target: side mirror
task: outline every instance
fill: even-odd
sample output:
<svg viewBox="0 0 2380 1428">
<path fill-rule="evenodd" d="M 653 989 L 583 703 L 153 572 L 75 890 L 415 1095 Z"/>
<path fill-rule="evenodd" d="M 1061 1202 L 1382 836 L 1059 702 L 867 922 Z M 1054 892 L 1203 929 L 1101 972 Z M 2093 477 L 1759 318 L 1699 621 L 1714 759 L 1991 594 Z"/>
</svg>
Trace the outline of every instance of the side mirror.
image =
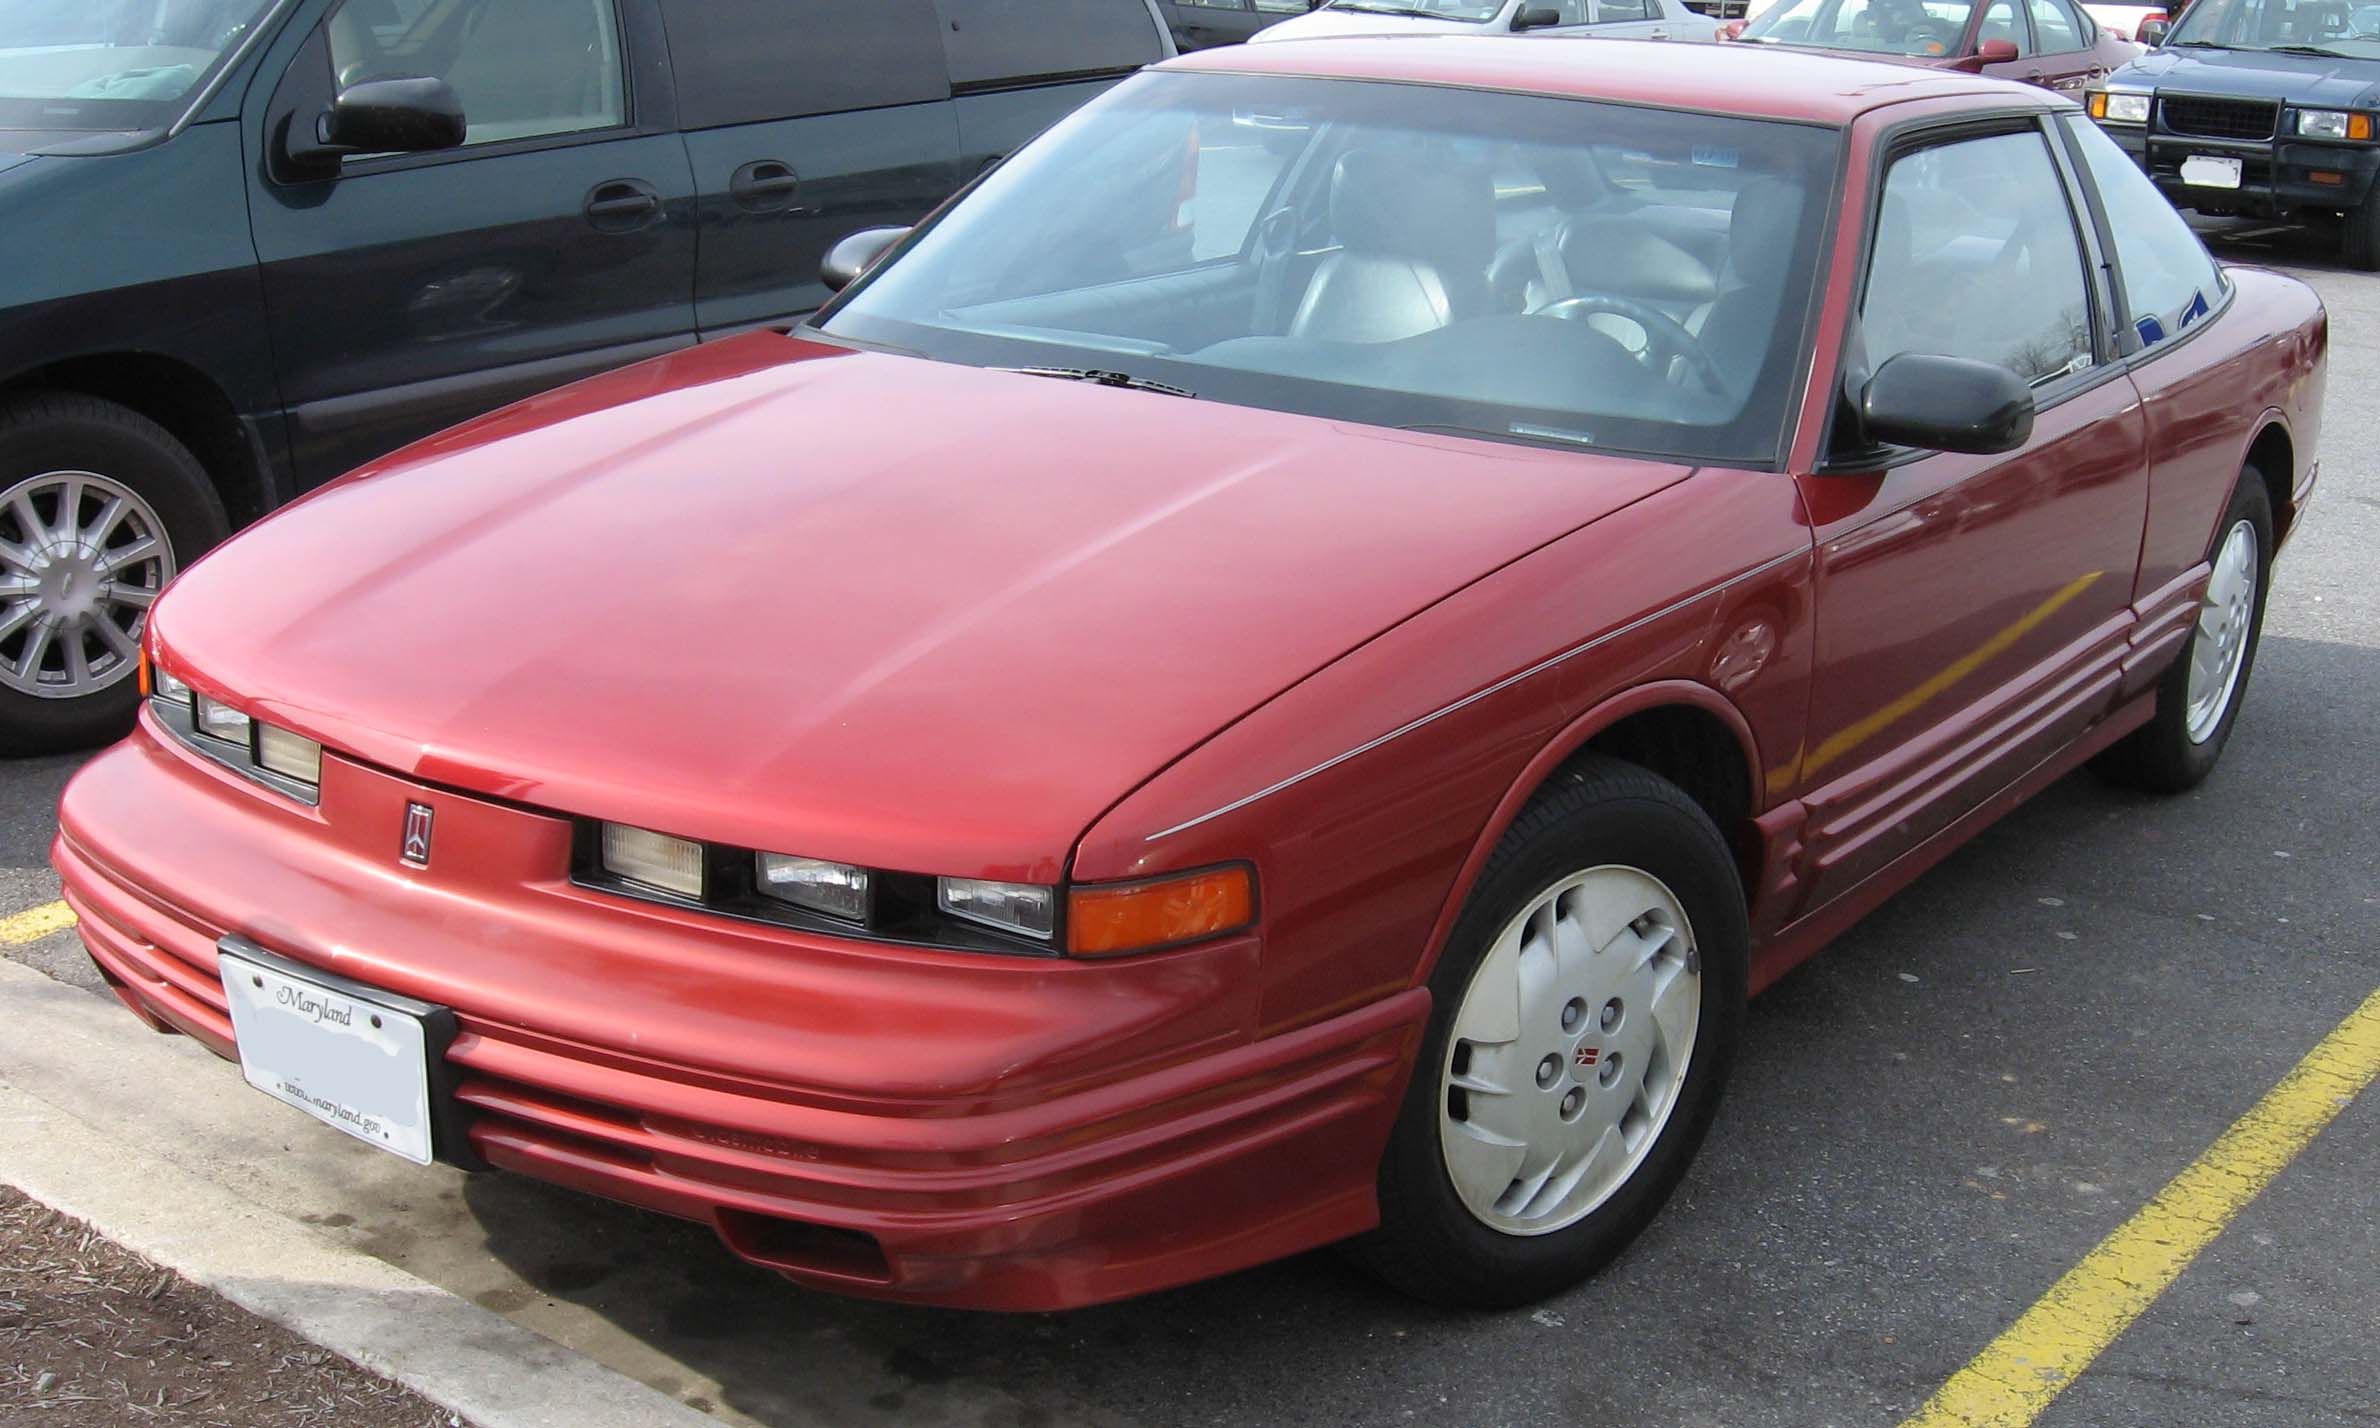
<svg viewBox="0 0 2380 1428">
<path fill-rule="evenodd" d="M 821 280 L 830 292 L 841 292 L 868 270 L 888 251 L 912 230 L 905 227 L 881 227 L 858 231 L 838 241 L 827 253 L 821 264 Z"/>
<path fill-rule="evenodd" d="M 2030 387 L 2014 372 L 1999 365 L 1943 355 L 1904 353 L 1886 360 L 1860 392 L 1858 402 L 1862 433 L 1871 442 L 1977 455 L 2001 454 L 2023 445 L 2031 435 L 2037 405 Z"/>
<path fill-rule="evenodd" d="M 461 99 L 445 80 L 431 76 L 368 80 L 343 89 L 331 106 L 317 116 L 310 136 L 294 123 L 289 138 L 289 158 L 302 163 L 324 163 L 352 154 L 427 152 L 461 147 L 466 140 L 466 122 Z"/>
<path fill-rule="evenodd" d="M 1521 32 L 1534 29 L 1558 26 L 1562 23 L 1560 12 L 1555 8 L 1543 6 L 1524 6 L 1515 15 L 1510 27 L 1513 32 Z"/>
<path fill-rule="evenodd" d="M 1982 41 L 1977 52 L 1962 62 L 1959 67 L 1975 73 L 1987 66 L 2014 61 L 2020 57 L 2018 48 L 2011 40 L 1995 38 Z"/>
<path fill-rule="evenodd" d="M 2137 32 L 2138 42 L 2151 47 L 2162 45 L 2171 29 L 2171 20 L 2162 16 L 2153 16 L 2140 22 Z"/>
</svg>

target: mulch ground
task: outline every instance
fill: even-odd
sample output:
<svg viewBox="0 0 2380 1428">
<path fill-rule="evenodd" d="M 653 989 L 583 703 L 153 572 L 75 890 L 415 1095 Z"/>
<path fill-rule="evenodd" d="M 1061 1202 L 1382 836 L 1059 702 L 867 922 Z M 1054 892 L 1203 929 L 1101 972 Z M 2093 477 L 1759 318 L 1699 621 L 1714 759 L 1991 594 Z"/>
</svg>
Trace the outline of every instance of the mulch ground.
<svg viewBox="0 0 2380 1428">
<path fill-rule="evenodd" d="M 89 1228 L 0 1185 L 0 1424 L 45 1428 L 132 1428 L 146 1423 L 195 1428 L 460 1428 L 460 1421 L 421 1398 L 108 1241 Z"/>
</svg>

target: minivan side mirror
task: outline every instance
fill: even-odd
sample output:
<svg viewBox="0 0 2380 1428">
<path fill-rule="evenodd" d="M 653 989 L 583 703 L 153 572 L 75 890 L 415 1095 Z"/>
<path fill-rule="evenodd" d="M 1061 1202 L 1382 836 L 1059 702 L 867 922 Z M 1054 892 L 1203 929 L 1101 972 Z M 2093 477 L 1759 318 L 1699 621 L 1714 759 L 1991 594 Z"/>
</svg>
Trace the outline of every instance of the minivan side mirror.
<svg viewBox="0 0 2380 1428">
<path fill-rule="evenodd" d="M 871 267 L 893 246 L 912 231 L 905 227 L 880 227 L 861 230 L 839 240 L 827 253 L 821 264 L 821 280 L 830 292 L 841 292 Z"/>
<path fill-rule="evenodd" d="M 2166 18 L 2158 17 L 2143 20 L 2138 27 L 2137 36 L 2139 42 L 2152 48 L 2163 44 L 2171 28 L 2171 21 Z"/>
<path fill-rule="evenodd" d="M 1540 28 L 1554 27 L 1561 24 L 1561 13 L 1555 8 L 1543 6 L 1524 6 L 1515 14 L 1510 27 L 1514 33 Z"/>
<path fill-rule="evenodd" d="M 363 81 L 341 90 L 333 103 L 316 117 L 310 137 L 295 123 L 289 138 L 289 159 L 301 164 L 321 164 L 354 154 L 409 153 L 454 149 L 465 144 L 467 128 L 463 105 L 455 90 L 443 78 L 403 77 Z"/>
<path fill-rule="evenodd" d="M 2031 435 L 2037 406 L 2031 389 L 2014 371 L 1996 364 L 1944 355 L 1905 353 L 1887 359 L 1860 391 L 1858 405 L 1862 435 L 1870 442 L 1949 452 L 1985 455 L 2005 453 L 2023 445 Z"/>
</svg>

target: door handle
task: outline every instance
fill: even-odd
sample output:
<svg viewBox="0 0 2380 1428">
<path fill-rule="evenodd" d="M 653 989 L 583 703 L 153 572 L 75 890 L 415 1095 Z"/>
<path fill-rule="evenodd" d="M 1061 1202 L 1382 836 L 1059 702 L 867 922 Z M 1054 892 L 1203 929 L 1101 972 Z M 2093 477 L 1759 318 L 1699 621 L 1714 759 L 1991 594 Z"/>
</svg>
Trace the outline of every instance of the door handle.
<svg viewBox="0 0 2380 1428">
<path fill-rule="evenodd" d="M 648 226 L 660 217 L 663 207 L 659 192 L 649 183 L 634 179 L 620 179 L 600 184 L 590 191 L 583 211 L 591 226 L 608 234 L 633 232 Z"/>
<path fill-rule="evenodd" d="M 791 208 L 800 188 L 800 179 L 792 167 L 783 161 L 761 160 L 745 164 L 736 170 L 729 184 L 730 197 L 739 208 L 756 213 L 774 212 Z"/>
</svg>

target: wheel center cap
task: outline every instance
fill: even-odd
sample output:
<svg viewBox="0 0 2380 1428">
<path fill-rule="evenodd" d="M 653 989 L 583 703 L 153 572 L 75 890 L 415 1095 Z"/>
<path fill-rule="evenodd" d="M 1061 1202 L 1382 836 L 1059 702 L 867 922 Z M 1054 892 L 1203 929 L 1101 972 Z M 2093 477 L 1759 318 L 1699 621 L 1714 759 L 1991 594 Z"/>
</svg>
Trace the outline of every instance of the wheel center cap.
<svg viewBox="0 0 2380 1428">
<path fill-rule="evenodd" d="M 79 543 L 52 547 L 36 557 L 35 568 L 37 601 L 54 622 L 66 625 L 80 625 L 97 613 L 100 595 L 106 583 L 99 570 L 97 552 Z"/>
</svg>

